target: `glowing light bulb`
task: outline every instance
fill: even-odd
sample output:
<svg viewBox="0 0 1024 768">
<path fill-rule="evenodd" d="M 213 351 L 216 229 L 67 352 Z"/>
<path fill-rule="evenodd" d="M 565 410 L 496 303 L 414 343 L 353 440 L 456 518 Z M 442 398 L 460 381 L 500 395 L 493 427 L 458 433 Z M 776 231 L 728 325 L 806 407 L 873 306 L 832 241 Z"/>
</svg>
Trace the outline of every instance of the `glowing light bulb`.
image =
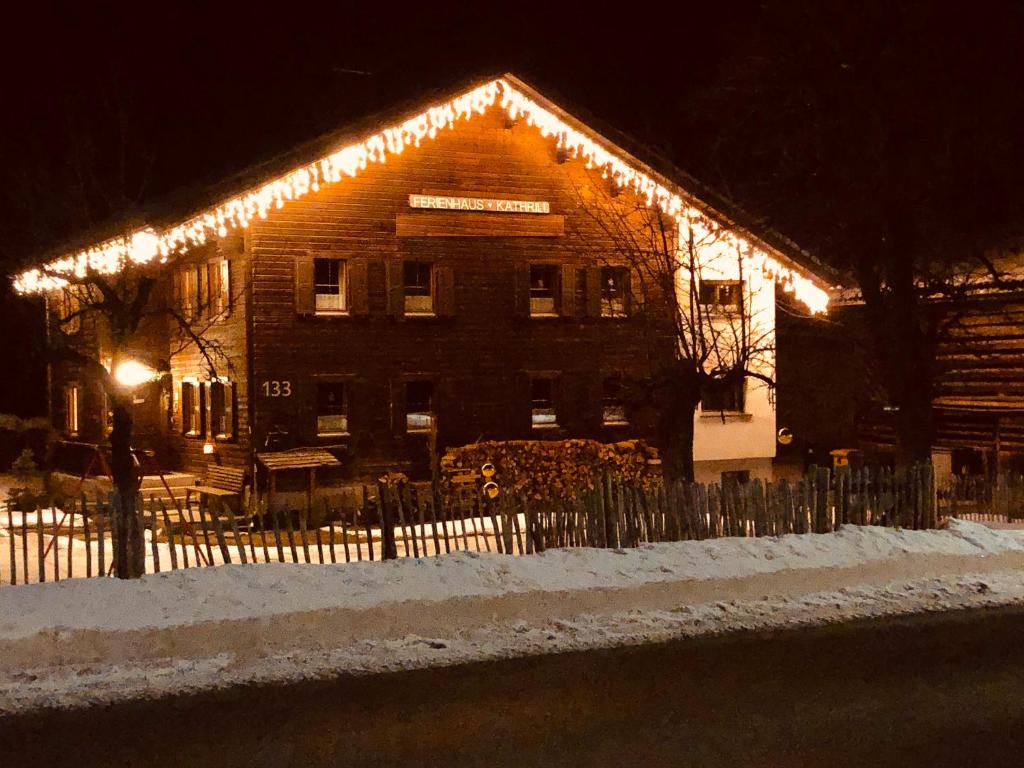
<svg viewBox="0 0 1024 768">
<path fill-rule="evenodd" d="M 270 208 L 282 208 L 285 202 L 299 199 L 320 189 L 321 184 L 356 176 L 373 163 L 385 163 L 389 155 L 399 155 L 408 147 L 419 147 L 424 139 L 431 139 L 476 115 L 483 115 L 497 104 L 512 122 L 520 119 L 546 137 L 553 137 L 558 148 L 574 159 L 582 160 L 587 168 L 600 170 L 602 177 L 613 179 L 617 188 L 634 191 L 648 206 L 674 217 L 682 228 L 689 227 L 702 235 L 722 236 L 728 229 L 712 221 L 680 194 L 630 164 L 517 89 L 501 77 L 391 127 L 242 194 L 159 233 L 146 227 L 125 238 L 116 238 L 17 275 L 13 285 L 20 293 L 38 293 L 64 287 L 69 276 L 83 278 L 90 270 L 102 274 L 115 274 L 131 263 L 147 263 L 157 256 L 166 257 L 188 247 L 201 245 L 214 236 L 223 237 L 231 230 L 247 227 L 252 218 L 266 219 Z M 827 311 L 829 294 L 804 275 L 780 264 L 772 255 L 730 235 L 742 247 L 748 246 L 751 265 L 791 288 L 796 297 L 814 313 Z"/>
<path fill-rule="evenodd" d="M 114 377 L 117 382 L 123 386 L 132 388 L 153 380 L 158 376 L 157 372 L 153 369 L 135 360 L 128 360 L 119 364 L 114 371 Z"/>
</svg>

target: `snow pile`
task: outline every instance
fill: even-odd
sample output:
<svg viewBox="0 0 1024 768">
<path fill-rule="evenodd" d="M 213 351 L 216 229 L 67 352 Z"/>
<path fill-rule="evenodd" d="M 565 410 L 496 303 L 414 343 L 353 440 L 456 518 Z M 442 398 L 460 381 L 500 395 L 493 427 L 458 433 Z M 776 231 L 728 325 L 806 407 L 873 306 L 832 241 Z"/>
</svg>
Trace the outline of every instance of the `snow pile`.
<svg viewBox="0 0 1024 768">
<path fill-rule="evenodd" d="M 691 633 L 827 618 L 966 605 L 995 600 L 991 585 L 980 591 L 977 585 L 998 575 L 1000 601 L 1024 600 L 1024 584 L 1016 571 L 1024 568 L 1024 541 L 1015 533 L 953 520 L 946 531 L 911 531 L 849 526 L 834 534 L 656 544 L 633 550 L 570 549 L 523 557 L 462 553 L 426 559 L 340 565 L 294 565 L 226 566 L 150 575 L 136 582 L 94 579 L 0 589 L 0 710 L 40 703 L 66 703 L 90 697 L 134 695 L 243 681 L 394 668 L 670 638 Z"/>
</svg>

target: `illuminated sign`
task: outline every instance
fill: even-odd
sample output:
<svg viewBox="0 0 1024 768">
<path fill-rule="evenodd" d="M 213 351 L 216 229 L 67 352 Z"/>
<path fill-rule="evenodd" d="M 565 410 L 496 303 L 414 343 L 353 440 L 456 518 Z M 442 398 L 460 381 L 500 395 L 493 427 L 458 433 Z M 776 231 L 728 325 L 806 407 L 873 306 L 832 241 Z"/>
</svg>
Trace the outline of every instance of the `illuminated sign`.
<svg viewBox="0 0 1024 768">
<path fill-rule="evenodd" d="M 550 204 L 546 201 L 525 201 L 515 200 L 425 195 L 411 194 L 408 199 L 410 208 L 423 209 L 463 211 L 511 213 L 546 214 L 550 213 Z"/>
</svg>

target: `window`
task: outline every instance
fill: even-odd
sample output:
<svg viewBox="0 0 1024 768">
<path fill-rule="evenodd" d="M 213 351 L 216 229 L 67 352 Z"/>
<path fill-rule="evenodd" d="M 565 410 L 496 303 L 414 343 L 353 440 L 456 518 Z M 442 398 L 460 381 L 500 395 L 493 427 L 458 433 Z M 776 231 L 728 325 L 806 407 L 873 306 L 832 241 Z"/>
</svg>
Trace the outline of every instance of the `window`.
<svg viewBox="0 0 1024 768">
<path fill-rule="evenodd" d="M 709 412 L 738 413 L 744 412 L 745 400 L 745 380 L 742 376 L 733 380 L 712 382 L 702 396 L 701 403 L 702 411 Z"/>
<path fill-rule="evenodd" d="M 347 414 L 348 406 L 344 383 L 338 382 L 318 382 L 317 387 L 317 434 L 322 436 L 333 435 L 348 435 L 348 425 Z"/>
<path fill-rule="evenodd" d="M 601 272 L 601 317 L 621 317 L 626 315 L 626 303 L 627 269 L 618 267 L 602 267 Z"/>
<path fill-rule="evenodd" d="M 234 437 L 234 385 L 225 381 L 218 380 L 209 382 L 211 432 L 213 437 L 227 439 Z"/>
<path fill-rule="evenodd" d="M 230 263 L 226 258 L 207 263 L 206 268 L 206 280 L 208 288 L 208 309 L 211 317 L 219 317 L 230 311 Z"/>
<path fill-rule="evenodd" d="M 70 289 L 65 289 L 61 292 L 59 310 L 60 327 L 63 332 L 67 334 L 73 334 L 79 332 L 81 325 L 81 303 L 77 294 Z"/>
<path fill-rule="evenodd" d="M 554 398 L 554 381 L 550 378 L 535 378 L 530 381 L 531 405 L 531 422 L 534 429 L 554 428 L 558 426 Z"/>
<path fill-rule="evenodd" d="M 556 314 L 556 293 L 558 270 L 555 265 L 533 264 L 530 268 L 530 316 L 551 316 Z"/>
<path fill-rule="evenodd" d="M 65 420 L 65 430 L 68 435 L 77 435 L 79 431 L 79 422 L 80 390 L 79 385 L 72 385 L 65 388 L 64 392 Z"/>
<path fill-rule="evenodd" d="M 432 283 L 433 266 L 430 262 L 407 261 L 403 264 L 404 310 L 405 314 L 434 314 Z"/>
<path fill-rule="evenodd" d="M 602 410 L 602 424 L 610 426 L 620 426 L 628 424 L 622 398 L 622 392 L 621 379 L 616 376 L 604 378 L 603 385 Z"/>
<path fill-rule="evenodd" d="M 411 381 L 406 383 L 406 426 L 407 432 L 426 432 L 431 430 L 434 425 L 433 398 L 434 384 L 429 381 Z"/>
<path fill-rule="evenodd" d="M 347 310 L 345 298 L 345 261 L 341 259 L 329 258 L 317 258 L 313 260 L 315 304 L 315 312 L 343 312 Z"/>
<path fill-rule="evenodd" d="M 203 420 L 204 415 L 202 389 L 197 381 L 182 381 L 181 388 L 182 427 L 183 433 L 190 436 L 202 436 L 205 430 Z"/>
<path fill-rule="evenodd" d="M 721 472 L 721 485 L 724 487 L 730 485 L 741 485 L 750 482 L 750 470 L 734 470 Z"/>
<path fill-rule="evenodd" d="M 701 280 L 699 292 L 700 303 L 711 312 L 736 312 L 740 310 L 742 305 L 742 283 L 738 281 L 725 281 Z"/>
<path fill-rule="evenodd" d="M 202 304 L 202 293 L 200 281 L 200 273 L 195 267 L 183 268 L 179 273 L 179 297 L 181 313 L 186 320 L 192 320 L 199 316 Z"/>
</svg>

